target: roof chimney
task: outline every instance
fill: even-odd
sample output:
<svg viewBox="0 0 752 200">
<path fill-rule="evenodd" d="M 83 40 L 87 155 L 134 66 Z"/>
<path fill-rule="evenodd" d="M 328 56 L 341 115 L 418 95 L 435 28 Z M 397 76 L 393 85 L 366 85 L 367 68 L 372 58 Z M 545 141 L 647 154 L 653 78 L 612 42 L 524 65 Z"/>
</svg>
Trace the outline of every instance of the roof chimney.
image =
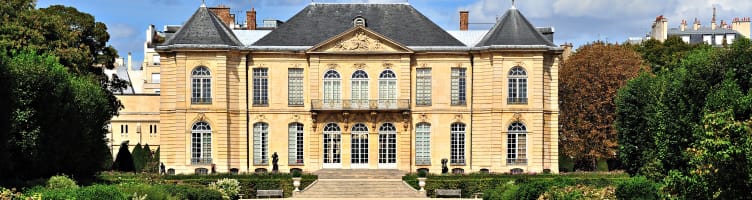
<svg viewBox="0 0 752 200">
<path fill-rule="evenodd" d="M 234 27 L 234 18 L 235 17 L 230 14 L 230 8 L 223 5 L 221 5 L 217 7 L 213 7 L 207 8 L 218 17 L 219 17 L 221 21 L 225 23 L 230 28 Z"/>
<path fill-rule="evenodd" d="M 469 27 L 469 11 L 463 10 L 464 11 L 460 11 L 460 30 L 463 31 L 467 31 Z"/>
<path fill-rule="evenodd" d="M 250 11 L 246 11 L 246 23 L 248 30 L 256 30 L 257 28 L 256 12 L 254 8 L 253 7 Z"/>
<path fill-rule="evenodd" d="M 696 30 L 700 29 L 701 25 L 699 20 L 696 18 L 695 18 L 693 26 L 693 30 Z"/>
<path fill-rule="evenodd" d="M 713 12 L 711 24 L 711 29 L 714 30 L 717 28 L 716 17 L 716 9 L 717 8 L 713 7 Z"/>
<path fill-rule="evenodd" d="M 683 19 L 680 25 L 680 29 L 681 31 L 685 31 L 687 26 L 687 21 Z"/>
<path fill-rule="evenodd" d="M 135 70 L 132 67 L 132 57 L 131 52 L 128 52 L 128 55 L 127 60 L 128 58 L 127 65 L 127 70 Z"/>
</svg>

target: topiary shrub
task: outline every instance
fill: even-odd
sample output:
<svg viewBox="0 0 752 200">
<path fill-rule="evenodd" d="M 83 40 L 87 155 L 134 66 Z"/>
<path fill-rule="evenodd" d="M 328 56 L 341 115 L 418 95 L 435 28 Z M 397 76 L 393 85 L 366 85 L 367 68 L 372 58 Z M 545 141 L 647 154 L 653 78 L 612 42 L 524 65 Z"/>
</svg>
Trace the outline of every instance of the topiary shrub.
<svg viewBox="0 0 752 200">
<path fill-rule="evenodd" d="M 127 200 L 126 196 L 117 188 L 113 185 L 94 185 L 86 187 L 79 189 L 76 193 L 76 199 L 99 200 Z"/>
<path fill-rule="evenodd" d="M 222 195 L 223 199 L 235 199 L 238 195 L 240 191 L 240 184 L 238 180 L 234 179 L 224 178 L 210 184 L 208 188 L 218 191 L 223 194 Z"/>
<path fill-rule="evenodd" d="M 641 176 L 637 176 L 639 177 L 634 177 L 621 183 L 619 183 L 616 189 L 616 195 L 617 199 L 622 199 L 629 200 L 633 199 L 648 200 L 659 199 L 660 197 L 658 189 L 659 187 L 657 184 L 652 182 Z"/>
<path fill-rule="evenodd" d="M 604 172 L 608 172 L 609 170 L 608 164 L 607 160 L 603 159 L 598 159 L 597 162 L 597 171 Z"/>
<path fill-rule="evenodd" d="M 128 141 L 125 141 L 121 143 L 118 154 L 117 153 L 116 159 L 113 165 L 113 170 L 121 171 L 126 172 L 131 172 L 135 171 L 135 166 L 133 160 L 133 158 L 128 148 Z"/>
<path fill-rule="evenodd" d="M 47 184 L 47 188 L 54 189 L 75 189 L 79 188 L 75 181 L 71 179 L 65 175 L 56 175 L 58 176 L 53 176 L 48 179 Z"/>
<path fill-rule="evenodd" d="M 505 199 L 503 200 L 512 199 L 516 199 L 516 194 L 519 188 L 520 187 L 516 185 L 512 182 L 508 182 L 508 183 L 501 184 L 497 186 L 493 189 L 487 190 L 483 192 L 484 196 L 483 197 L 484 200 L 496 200 Z"/>
</svg>

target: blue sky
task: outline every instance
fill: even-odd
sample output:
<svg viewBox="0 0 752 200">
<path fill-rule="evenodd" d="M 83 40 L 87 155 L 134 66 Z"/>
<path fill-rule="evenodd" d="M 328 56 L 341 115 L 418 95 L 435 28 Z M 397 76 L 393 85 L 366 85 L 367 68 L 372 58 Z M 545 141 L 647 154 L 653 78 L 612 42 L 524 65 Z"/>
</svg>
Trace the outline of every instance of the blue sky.
<svg viewBox="0 0 752 200">
<path fill-rule="evenodd" d="M 577 46 L 597 40 L 606 40 L 612 42 L 624 42 L 628 37 L 643 36 L 650 31 L 650 27 L 656 16 L 663 15 L 669 19 L 670 27 L 678 27 L 682 18 L 691 22 L 697 17 L 705 26 L 709 25 L 714 5 L 718 10 L 718 20 L 724 19 L 728 21 L 734 17 L 749 17 L 752 13 L 752 1 L 724 0 L 517 0 L 517 8 L 536 26 L 555 26 L 555 43 L 560 44 L 568 42 Z M 143 44 L 145 40 L 145 31 L 149 24 L 154 24 L 160 31 L 164 25 L 183 24 L 201 4 L 201 0 L 38 0 L 37 7 L 46 7 L 59 4 L 75 7 L 79 10 L 93 15 L 99 21 L 106 23 L 111 37 L 110 42 L 123 57 L 129 52 L 133 53 L 134 63 L 140 63 L 143 58 Z M 409 3 L 440 26 L 447 30 L 458 30 L 459 10 L 470 10 L 470 23 L 492 23 L 511 6 L 511 0 L 409 0 Z M 221 4 L 229 6 L 232 12 L 236 12 L 238 22 L 245 21 L 245 11 L 253 7 L 257 10 L 258 19 L 279 19 L 285 21 L 309 4 L 312 0 L 206 0 L 207 6 L 215 6 Z M 395 2 L 403 2 L 407 0 L 314 0 L 318 2 L 336 2 L 340 3 L 357 2 L 372 2 L 376 3 Z M 491 26 L 479 24 L 470 26 L 471 29 L 487 29 Z"/>
</svg>

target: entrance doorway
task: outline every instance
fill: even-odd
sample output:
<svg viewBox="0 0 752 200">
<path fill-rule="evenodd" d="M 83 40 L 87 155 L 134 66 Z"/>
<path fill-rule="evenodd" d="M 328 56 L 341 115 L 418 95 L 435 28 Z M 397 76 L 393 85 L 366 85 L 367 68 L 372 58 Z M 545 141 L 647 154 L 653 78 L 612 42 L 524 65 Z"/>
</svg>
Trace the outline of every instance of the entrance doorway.
<svg viewBox="0 0 752 200">
<path fill-rule="evenodd" d="M 396 129 L 392 123 L 384 123 L 379 130 L 379 161 L 378 165 L 379 169 L 392 169 L 397 168 L 396 161 Z"/>
<path fill-rule="evenodd" d="M 324 152 L 323 157 L 324 161 L 323 164 L 323 168 L 342 168 L 341 155 L 341 129 L 336 123 L 330 123 L 325 126 L 324 130 L 323 139 L 323 150 Z"/>
<path fill-rule="evenodd" d="M 368 168 L 369 159 L 368 158 L 369 155 L 368 150 L 369 152 L 368 144 L 369 146 L 368 137 L 368 128 L 365 124 L 359 123 L 354 125 L 352 129 L 351 150 L 351 168 L 355 169 L 362 168 Z"/>
</svg>

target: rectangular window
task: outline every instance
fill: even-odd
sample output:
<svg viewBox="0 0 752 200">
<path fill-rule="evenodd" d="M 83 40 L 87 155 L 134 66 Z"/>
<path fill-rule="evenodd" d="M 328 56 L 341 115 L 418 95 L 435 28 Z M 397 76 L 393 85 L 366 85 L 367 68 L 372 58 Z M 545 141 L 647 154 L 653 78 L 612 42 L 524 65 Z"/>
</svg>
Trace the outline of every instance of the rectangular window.
<svg viewBox="0 0 752 200">
<path fill-rule="evenodd" d="M 430 125 L 426 123 L 421 123 L 416 126 L 416 165 L 431 165 L 430 156 Z"/>
<path fill-rule="evenodd" d="M 431 68 L 418 68 L 416 76 L 416 105 L 423 106 L 430 106 L 432 97 L 431 98 L 432 91 Z"/>
<path fill-rule="evenodd" d="M 727 34 L 726 37 L 727 44 L 729 45 L 733 44 L 733 43 L 735 39 L 735 34 Z"/>
<path fill-rule="evenodd" d="M 451 128 L 450 149 L 450 160 L 451 164 L 461 164 L 459 165 L 465 164 L 465 124 L 452 124 Z"/>
<path fill-rule="evenodd" d="M 721 45 L 723 44 L 724 36 L 725 35 L 715 35 L 714 41 L 715 45 Z"/>
<path fill-rule="evenodd" d="M 151 83 L 159 83 L 161 82 L 160 78 L 161 79 L 160 73 L 152 73 L 151 76 Z"/>
<path fill-rule="evenodd" d="M 253 105 L 268 105 L 268 68 L 253 68 Z"/>
<path fill-rule="evenodd" d="M 466 105 L 466 68 L 452 68 L 451 77 L 451 105 Z"/>
<path fill-rule="evenodd" d="M 254 164 L 259 165 L 264 164 L 268 164 L 268 136 L 269 132 L 268 128 L 268 124 L 264 123 L 255 123 L 253 131 L 253 141 L 254 153 L 253 151 L 254 159 Z"/>
<path fill-rule="evenodd" d="M 294 123 L 289 125 L 288 136 L 288 163 L 291 164 L 299 164 L 297 165 L 303 164 L 303 135 L 303 124 L 298 123 Z"/>
<path fill-rule="evenodd" d="M 158 55 L 153 55 L 152 58 L 153 61 L 153 65 L 160 65 L 160 56 Z"/>
<path fill-rule="evenodd" d="M 703 41 L 705 44 L 712 45 L 712 35 L 703 35 Z"/>
<path fill-rule="evenodd" d="M 304 103 L 303 87 L 303 83 L 304 74 L 303 69 L 297 68 L 288 69 L 288 105 L 295 106 L 302 106 Z"/>
</svg>

